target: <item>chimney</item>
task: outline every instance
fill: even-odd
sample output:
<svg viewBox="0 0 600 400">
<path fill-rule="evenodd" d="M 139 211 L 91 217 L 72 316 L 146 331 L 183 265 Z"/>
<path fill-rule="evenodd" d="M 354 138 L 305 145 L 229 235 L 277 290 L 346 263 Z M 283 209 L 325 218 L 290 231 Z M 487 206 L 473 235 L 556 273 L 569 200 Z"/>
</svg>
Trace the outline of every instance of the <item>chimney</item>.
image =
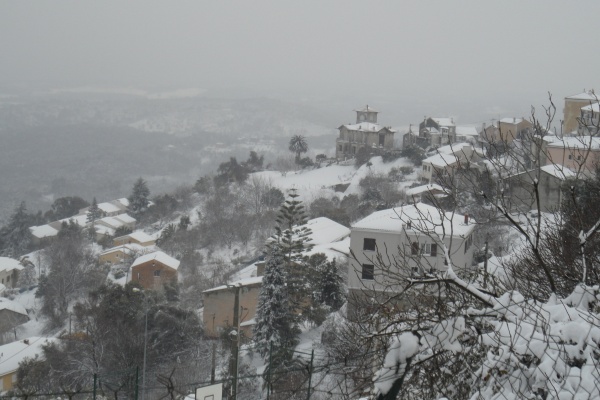
<svg viewBox="0 0 600 400">
<path fill-rule="evenodd" d="M 464 224 L 467 225 L 468 225 L 469 220 L 469 216 L 468 214 L 464 214 Z"/>
<path fill-rule="evenodd" d="M 412 222 L 413 221 L 409 220 L 406 225 L 406 229 L 411 229 L 412 227 Z"/>
<path fill-rule="evenodd" d="M 513 117 L 513 123 L 516 123 L 516 117 Z"/>
</svg>

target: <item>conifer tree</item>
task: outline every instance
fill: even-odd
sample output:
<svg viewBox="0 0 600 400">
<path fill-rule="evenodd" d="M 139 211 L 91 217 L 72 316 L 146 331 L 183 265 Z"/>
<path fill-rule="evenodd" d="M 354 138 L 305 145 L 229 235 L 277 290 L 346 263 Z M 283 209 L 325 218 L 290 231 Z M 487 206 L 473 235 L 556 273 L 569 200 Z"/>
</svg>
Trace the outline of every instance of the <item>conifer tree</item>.
<svg viewBox="0 0 600 400">
<path fill-rule="evenodd" d="M 309 237 L 312 232 L 309 228 L 304 225 L 307 223 L 307 216 L 302 202 L 298 199 L 299 195 L 297 194 L 296 189 L 292 189 L 283 205 L 280 208 L 276 221 L 277 224 L 275 228 L 276 232 L 274 237 L 275 241 L 280 248 L 286 263 L 293 261 L 299 261 L 302 257 L 302 252 L 309 250 L 313 247 L 308 243 Z"/>
<path fill-rule="evenodd" d="M 140 177 L 135 183 L 133 187 L 132 193 L 128 199 L 129 201 L 129 209 L 134 216 L 136 216 L 146 211 L 149 203 L 149 198 L 150 192 L 147 185 L 146 181 Z"/>
<path fill-rule="evenodd" d="M 339 309 L 344 302 L 344 296 L 343 292 L 342 279 L 339 274 L 335 259 L 333 261 L 324 263 L 318 275 L 320 279 L 319 288 L 320 297 L 321 302 L 335 310 Z"/>
<path fill-rule="evenodd" d="M 297 343 L 297 337 L 299 331 L 291 311 L 289 295 L 286 284 L 286 269 L 283 255 L 277 246 L 272 246 L 267 258 L 266 267 L 258 300 L 256 315 L 256 324 L 254 328 L 254 338 L 259 354 L 263 357 L 267 356 L 272 342 L 273 349 L 277 352 L 277 359 L 285 360 L 290 357 L 294 347 Z"/>
<path fill-rule="evenodd" d="M 88 223 L 92 223 L 92 224 L 97 220 L 102 218 L 103 214 L 102 210 L 98 207 L 98 204 L 96 198 L 94 197 L 91 205 L 88 211 L 86 222 Z"/>
<path fill-rule="evenodd" d="M 33 225 L 34 217 L 27 213 L 25 202 L 21 202 L 9 219 L 9 223 L 0 231 L 0 237 L 3 247 L 1 254 L 10 257 L 17 257 L 27 252 L 31 243 L 31 236 L 28 228 Z"/>
</svg>

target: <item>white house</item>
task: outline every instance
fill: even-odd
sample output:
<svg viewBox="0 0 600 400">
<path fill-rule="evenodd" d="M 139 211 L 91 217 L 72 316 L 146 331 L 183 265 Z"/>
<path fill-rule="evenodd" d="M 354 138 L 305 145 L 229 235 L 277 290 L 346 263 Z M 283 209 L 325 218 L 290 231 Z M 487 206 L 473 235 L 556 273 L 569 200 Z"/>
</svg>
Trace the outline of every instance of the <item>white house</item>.
<svg viewBox="0 0 600 400">
<path fill-rule="evenodd" d="M 422 203 L 410 205 L 375 212 L 354 224 L 351 231 L 350 249 L 351 253 L 348 276 L 349 298 L 349 316 L 357 311 L 358 300 L 373 294 L 378 295 L 400 292 L 410 278 L 421 277 L 447 270 L 446 249 L 455 271 L 461 275 L 472 270 L 474 222 L 467 216 L 450 213 Z"/>
<path fill-rule="evenodd" d="M 444 146 L 437 149 L 435 154 L 423 160 L 422 165 L 423 172 L 422 179 L 429 183 L 433 183 L 441 177 L 452 175 L 455 170 L 460 167 L 465 168 L 477 159 L 477 155 L 474 150 L 473 146 L 467 143 L 458 143 Z"/>
<path fill-rule="evenodd" d="M 0 257 L 0 283 L 8 288 L 14 288 L 16 283 L 18 279 L 18 274 L 23 268 L 23 267 L 18 260 L 6 257 Z"/>
</svg>

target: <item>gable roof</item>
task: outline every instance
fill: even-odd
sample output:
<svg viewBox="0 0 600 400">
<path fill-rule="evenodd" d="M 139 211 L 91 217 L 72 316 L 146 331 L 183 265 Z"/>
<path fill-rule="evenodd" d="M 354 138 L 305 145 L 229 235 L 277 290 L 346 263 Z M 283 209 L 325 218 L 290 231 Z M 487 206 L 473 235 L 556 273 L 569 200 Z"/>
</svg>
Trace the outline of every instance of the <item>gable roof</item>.
<svg viewBox="0 0 600 400">
<path fill-rule="evenodd" d="M 421 203 L 388 209 L 375 212 L 354 224 L 353 229 L 388 232 L 395 233 L 407 232 L 407 233 L 413 232 L 417 235 L 429 233 L 434 233 L 438 235 L 448 235 L 464 237 L 472 232 L 475 227 L 475 221 L 471 220 L 465 225 L 463 215 L 446 212 L 438 208 Z M 407 224 L 410 220 L 411 227 L 409 230 Z"/>
<path fill-rule="evenodd" d="M 18 260 L 7 257 L 0 257 L 0 272 L 9 272 L 13 270 L 19 270 L 19 271 L 23 269 L 23 267 Z"/>
<path fill-rule="evenodd" d="M 303 226 L 308 228 L 312 231 L 309 237 L 308 243 L 315 245 L 319 245 L 338 241 L 350 235 L 350 229 L 326 217 L 318 217 L 320 218 L 311 219 Z"/>
<path fill-rule="evenodd" d="M 364 112 L 373 112 L 377 113 L 379 112 L 375 110 L 367 105 L 366 106 L 360 109 L 357 109 L 353 111 Z"/>
<path fill-rule="evenodd" d="M 23 306 L 19 303 L 10 300 L 6 298 L 0 297 L 0 310 L 7 310 L 12 311 L 16 313 L 21 314 L 25 316 L 28 316 L 28 314 L 24 306 Z"/>
<path fill-rule="evenodd" d="M 232 289 L 235 287 L 245 287 L 253 285 L 262 285 L 263 276 L 258 277 L 252 277 L 243 279 L 213 288 L 204 291 L 203 293 L 209 293 L 223 290 Z"/>
<path fill-rule="evenodd" d="M 17 370 L 20 362 L 21 362 L 26 358 L 33 358 L 37 355 L 42 355 L 42 347 L 47 344 L 58 341 L 54 338 L 31 337 L 28 339 L 22 340 L 10 343 L 0 346 L 0 376 L 4 376 Z"/>
<path fill-rule="evenodd" d="M 599 101 L 600 97 L 595 95 L 593 91 L 584 91 L 584 92 L 570 96 L 566 97 L 566 99 L 579 100 L 595 101 Z"/>
<path fill-rule="evenodd" d="M 157 240 L 156 239 L 143 231 L 139 230 L 126 235 L 121 236 L 114 239 L 115 240 L 119 240 L 123 239 L 130 238 L 139 242 L 142 243 L 153 241 Z"/>
<path fill-rule="evenodd" d="M 58 230 L 47 224 L 46 225 L 34 226 L 30 227 L 29 230 L 32 235 L 37 238 L 41 239 L 47 237 L 52 237 L 57 235 L 58 234 Z"/>
<path fill-rule="evenodd" d="M 455 126 L 453 119 L 454 118 L 446 117 L 431 117 L 430 119 L 440 126 Z"/>
<path fill-rule="evenodd" d="M 132 268 L 147 262 L 155 260 L 166 266 L 171 268 L 177 270 L 180 264 L 180 261 L 172 257 L 161 251 L 157 251 L 152 253 L 151 253 L 138 257 L 134 262 L 131 267 Z"/>
<path fill-rule="evenodd" d="M 600 137 L 582 136 L 576 137 L 565 137 L 561 140 L 558 140 L 547 144 L 547 148 L 556 148 L 579 149 L 585 149 L 596 150 L 600 149 Z"/>
</svg>

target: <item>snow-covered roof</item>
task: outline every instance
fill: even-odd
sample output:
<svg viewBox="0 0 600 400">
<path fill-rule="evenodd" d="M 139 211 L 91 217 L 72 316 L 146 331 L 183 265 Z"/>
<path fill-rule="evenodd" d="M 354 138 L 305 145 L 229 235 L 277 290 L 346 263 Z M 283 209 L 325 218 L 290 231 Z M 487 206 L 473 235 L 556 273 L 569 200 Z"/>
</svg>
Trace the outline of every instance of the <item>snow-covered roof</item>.
<svg viewBox="0 0 600 400">
<path fill-rule="evenodd" d="M 95 222 L 97 223 L 102 222 L 106 224 L 115 229 L 125 226 L 124 225 L 123 221 L 120 220 L 115 217 L 105 217 Z"/>
<path fill-rule="evenodd" d="M 68 224 L 72 221 L 81 227 L 85 227 L 87 224 L 87 216 L 88 215 L 84 214 L 82 215 L 78 215 L 63 219 L 59 220 L 58 222 L 62 223 L 64 222 Z"/>
<path fill-rule="evenodd" d="M 511 118 L 509 117 L 500 119 L 501 124 L 502 123 L 511 124 L 518 124 L 524 121 L 524 118 Z"/>
<path fill-rule="evenodd" d="M 451 126 L 455 126 L 453 119 L 453 118 L 444 117 L 438 118 L 440 117 L 432 117 L 431 120 L 432 120 L 440 126 L 450 127 Z"/>
<path fill-rule="evenodd" d="M 121 205 L 125 207 L 129 207 L 129 200 L 126 198 L 121 198 L 113 201 L 113 202 L 117 202 L 121 204 Z"/>
<path fill-rule="evenodd" d="M 350 229 L 326 217 L 319 217 L 308 221 L 304 226 L 311 229 L 312 233 L 310 234 L 308 243 L 315 245 L 318 245 L 338 241 L 350 235 Z"/>
<path fill-rule="evenodd" d="M 144 251 L 148 249 L 147 248 L 135 243 L 131 244 L 127 244 L 110 248 L 99 254 L 101 255 L 105 255 L 117 252 L 122 252 L 126 254 L 130 254 L 139 253 Z"/>
<path fill-rule="evenodd" d="M 423 185 L 407 189 L 406 191 L 406 195 L 410 196 L 419 195 L 426 192 L 436 191 L 447 192 L 443 187 L 439 185 L 434 183 L 435 184 L 431 184 Z"/>
<path fill-rule="evenodd" d="M 592 104 L 582 107 L 581 110 L 586 111 L 591 111 L 597 113 L 600 111 L 600 104 L 598 103 L 594 103 L 596 104 Z"/>
<path fill-rule="evenodd" d="M 423 164 L 430 164 L 434 166 L 441 167 L 445 167 L 453 164 L 459 161 L 461 159 L 457 155 L 451 154 L 438 154 L 427 158 L 422 161 Z"/>
<path fill-rule="evenodd" d="M 600 149 L 600 137 L 580 136 L 576 137 L 566 137 L 561 140 L 556 141 L 548 144 L 547 147 L 550 148 L 558 148 L 581 149 L 586 149 L 588 148 L 594 150 Z"/>
<path fill-rule="evenodd" d="M 435 207 L 420 203 L 414 205 L 410 205 L 379 211 L 374 213 L 359 221 L 352 226 L 353 229 L 367 230 L 400 233 L 405 231 L 408 233 L 413 232 L 418 235 L 425 233 L 434 233 L 438 235 L 444 234 L 455 236 L 464 236 L 470 234 L 475 227 L 475 221 L 471 219 L 465 225 L 463 216 L 459 214 L 447 213 Z M 410 230 L 406 224 L 411 221 Z"/>
<path fill-rule="evenodd" d="M 594 101 L 598 101 L 599 99 L 594 93 L 593 91 L 584 91 L 584 92 L 570 96 L 566 97 L 567 99 L 580 100 Z"/>
<path fill-rule="evenodd" d="M 9 310 L 19 314 L 21 314 L 25 316 L 28 316 L 26 309 L 20 304 L 14 301 L 12 301 L 6 298 L 0 297 L 0 310 Z"/>
<path fill-rule="evenodd" d="M 114 217 L 112 218 L 114 218 L 121 221 L 126 224 L 131 223 L 135 223 L 137 220 L 129 215 L 125 213 L 121 214 L 120 214 Z"/>
<path fill-rule="evenodd" d="M 138 265 L 154 260 L 159 262 L 173 269 L 177 270 L 180 264 L 180 261 L 172 257 L 161 251 L 155 251 L 157 252 L 150 253 L 137 258 L 131 266 L 132 268 Z"/>
<path fill-rule="evenodd" d="M 242 287 L 262 283 L 263 275 L 258 277 L 252 277 L 243 279 L 223 285 L 210 289 L 204 291 L 203 293 L 213 292 L 223 290 L 230 289 L 233 287 Z"/>
<path fill-rule="evenodd" d="M 34 226 L 29 228 L 31 234 L 35 237 L 41 239 L 47 237 L 52 237 L 57 235 L 58 234 L 58 230 L 47 224 L 46 225 Z"/>
<path fill-rule="evenodd" d="M 456 126 L 456 135 L 459 136 L 479 136 L 479 134 L 476 127 L 466 126 Z"/>
<path fill-rule="evenodd" d="M 157 240 L 152 236 L 140 230 L 128 234 L 114 239 L 116 240 L 128 238 L 130 238 L 139 242 L 142 243 L 153 241 Z"/>
<path fill-rule="evenodd" d="M 436 149 L 437 153 L 447 154 L 451 154 L 456 153 L 463 151 L 464 148 L 472 148 L 472 145 L 468 143 L 462 142 L 460 143 L 455 143 L 443 146 L 440 147 Z"/>
<path fill-rule="evenodd" d="M 113 213 L 118 212 L 122 210 L 122 208 L 110 202 L 104 202 L 98 204 L 98 208 L 104 212 L 107 213 Z"/>
<path fill-rule="evenodd" d="M 22 340 L 10 343 L 0 346 L 0 376 L 4 376 L 17 370 L 20 362 L 21 362 L 26 358 L 34 358 L 37 354 L 42 355 L 42 346 L 58 340 L 53 338 L 31 337 L 28 339 Z"/>
<path fill-rule="evenodd" d="M 342 125 L 343 126 L 347 128 L 348 130 L 366 132 L 378 132 L 382 130 L 388 130 L 391 132 L 395 132 L 395 131 L 389 128 L 382 126 L 378 124 L 367 122 L 361 122 L 363 123 Z"/>
<path fill-rule="evenodd" d="M 541 167 L 541 170 L 553 176 L 562 180 L 568 178 L 575 177 L 577 173 L 570 169 L 561 165 L 555 164 L 553 163 L 548 165 Z"/>
<path fill-rule="evenodd" d="M 0 257 L 0 272 L 9 272 L 13 270 L 21 270 L 24 268 L 23 267 L 18 260 L 7 257 Z"/>
<path fill-rule="evenodd" d="M 364 112 L 373 112 L 377 113 L 379 112 L 375 110 L 367 105 L 366 106 L 360 109 L 357 109 L 353 111 Z"/>
<path fill-rule="evenodd" d="M 95 232 L 101 235 L 105 235 L 114 236 L 115 232 L 115 229 L 101 225 L 94 225 Z"/>
</svg>

